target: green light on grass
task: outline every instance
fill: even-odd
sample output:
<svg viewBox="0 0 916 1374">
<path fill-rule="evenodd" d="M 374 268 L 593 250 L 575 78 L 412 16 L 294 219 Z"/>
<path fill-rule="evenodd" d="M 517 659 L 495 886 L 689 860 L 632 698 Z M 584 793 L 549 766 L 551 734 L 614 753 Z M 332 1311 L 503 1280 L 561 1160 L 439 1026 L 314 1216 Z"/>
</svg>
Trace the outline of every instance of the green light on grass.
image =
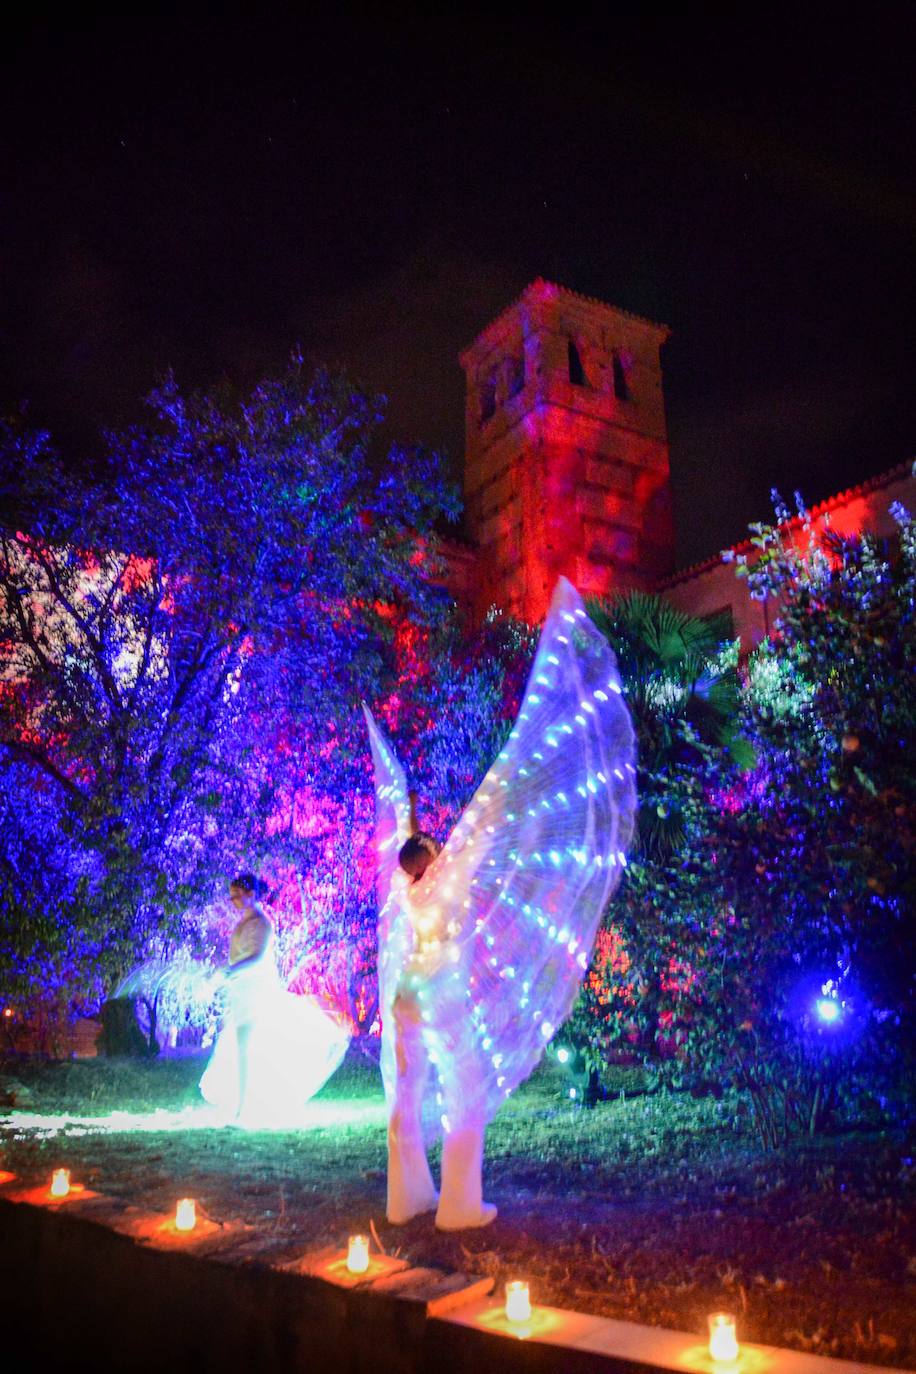
<svg viewBox="0 0 916 1374">
<path fill-rule="evenodd" d="M 229 1129 L 252 1131 L 268 1130 L 287 1131 L 331 1130 L 342 1128 L 385 1126 L 386 1107 L 380 1098 L 345 1101 L 312 1101 L 287 1116 L 248 1122 L 243 1126 L 233 1125 L 224 1114 L 210 1107 L 194 1106 L 178 1111 L 160 1109 L 150 1112 L 115 1111 L 102 1116 L 86 1116 L 73 1113 L 47 1114 L 14 1112 L 0 1120 L 0 1134 L 52 1136 L 63 1134 L 73 1137 L 96 1134 L 171 1133 L 186 1131 Z"/>
</svg>

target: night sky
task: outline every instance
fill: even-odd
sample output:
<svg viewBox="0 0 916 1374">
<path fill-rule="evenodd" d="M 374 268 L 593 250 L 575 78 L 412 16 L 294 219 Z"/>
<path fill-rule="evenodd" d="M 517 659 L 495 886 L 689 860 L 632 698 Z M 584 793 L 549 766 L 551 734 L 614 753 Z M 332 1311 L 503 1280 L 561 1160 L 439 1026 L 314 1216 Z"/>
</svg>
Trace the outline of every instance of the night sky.
<svg viewBox="0 0 916 1374">
<path fill-rule="evenodd" d="M 916 454 L 913 366 L 916 122 L 911 95 L 916 6 L 873 4 L 841 20 L 838 8 L 612 6 L 598 28 L 585 5 L 551 6 L 550 19 L 504 8 L 411 20 L 383 6 L 337 14 L 304 4 L 294 12 L 253 6 L 247 18 L 158 7 L 154 14 L 7 20 L 0 86 L 3 132 L 0 399 L 6 408 L 27 398 L 34 422 L 51 427 L 72 463 L 95 461 L 99 428 L 136 418 L 140 398 L 168 366 L 191 388 L 227 377 L 244 386 L 281 364 L 293 344 L 389 396 L 389 437 L 445 447 L 457 467 L 463 447 L 463 378 L 455 355 L 538 274 L 670 325 L 674 334 L 663 355 L 680 566 L 712 554 L 770 513 L 769 487 L 817 500 Z"/>
</svg>

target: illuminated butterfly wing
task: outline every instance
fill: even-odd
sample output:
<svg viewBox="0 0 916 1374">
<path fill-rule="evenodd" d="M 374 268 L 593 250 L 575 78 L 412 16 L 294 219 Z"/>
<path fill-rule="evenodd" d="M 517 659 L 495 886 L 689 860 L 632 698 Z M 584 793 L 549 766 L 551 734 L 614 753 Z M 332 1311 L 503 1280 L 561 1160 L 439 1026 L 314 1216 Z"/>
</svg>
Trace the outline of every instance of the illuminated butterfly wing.
<svg viewBox="0 0 916 1374">
<path fill-rule="evenodd" d="M 392 878 L 398 867 L 398 851 L 410 834 L 410 801 L 404 771 L 385 735 L 377 725 L 368 707 L 363 704 L 363 711 L 368 729 L 375 774 L 376 814 L 377 886 L 380 912 L 385 908 L 390 891 Z"/>
<path fill-rule="evenodd" d="M 378 917 L 378 951 L 379 1002 L 383 1027 L 381 1066 L 387 1098 L 393 1097 L 395 1070 L 392 1037 L 384 1031 L 391 1023 L 391 1009 L 398 986 L 414 946 L 414 938 L 408 905 L 403 899 L 405 885 L 398 863 L 398 852 L 410 833 L 410 803 L 404 771 L 385 735 L 378 726 L 365 704 L 363 709 L 369 733 L 375 775 Z"/>
<path fill-rule="evenodd" d="M 514 729 L 436 860 L 410 891 L 414 927 L 420 934 L 412 954 L 402 945 L 403 976 L 414 983 L 423 1009 L 423 1035 L 443 1088 L 448 1074 L 456 1074 L 463 1095 L 484 1119 L 490 1119 L 508 1094 L 533 1071 L 555 1031 L 569 1013 L 587 966 L 599 921 L 621 877 L 636 815 L 634 736 L 611 648 L 587 616 L 577 591 L 563 578 L 556 588 Z"/>
</svg>

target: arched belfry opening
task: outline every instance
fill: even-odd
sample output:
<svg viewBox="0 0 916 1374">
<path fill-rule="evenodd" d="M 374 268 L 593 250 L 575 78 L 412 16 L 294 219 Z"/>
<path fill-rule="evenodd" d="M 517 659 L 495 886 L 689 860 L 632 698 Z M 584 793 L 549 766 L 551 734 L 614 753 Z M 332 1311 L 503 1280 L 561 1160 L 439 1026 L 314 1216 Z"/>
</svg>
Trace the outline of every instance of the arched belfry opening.
<svg viewBox="0 0 916 1374">
<path fill-rule="evenodd" d="M 467 377 L 467 412 L 464 484 L 468 531 L 476 546 L 475 599 L 479 614 L 493 603 L 534 623 L 543 618 L 556 577 L 565 574 L 584 594 L 605 595 L 635 587 L 651 588 L 673 569 L 673 539 L 660 353 L 668 328 L 539 279 L 486 328 L 460 358 Z"/>
<path fill-rule="evenodd" d="M 627 370 L 619 350 L 615 349 L 612 356 L 613 391 L 616 398 L 622 401 L 627 401 L 631 399 L 627 380 Z"/>
<path fill-rule="evenodd" d="M 575 341 L 570 339 L 567 343 L 568 369 L 568 375 L 570 383 L 575 386 L 584 386 L 588 384 L 579 349 Z"/>
<path fill-rule="evenodd" d="M 481 381 L 480 392 L 480 408 L 479 413 L 480 423 L 484 424 L 495 415 L 497 404 L 497 386 L 495 377 L 489 376 Z"/>
</svg>

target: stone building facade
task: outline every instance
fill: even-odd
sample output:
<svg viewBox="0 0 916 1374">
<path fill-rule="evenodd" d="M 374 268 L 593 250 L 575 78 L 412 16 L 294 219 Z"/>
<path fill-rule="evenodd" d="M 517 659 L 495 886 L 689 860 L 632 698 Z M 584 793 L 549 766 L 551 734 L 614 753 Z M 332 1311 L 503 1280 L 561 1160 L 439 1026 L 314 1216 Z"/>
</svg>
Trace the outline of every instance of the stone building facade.
<svg viewBox="0 0 916 1374">
<path fill-rule="evenodd" d="M 746 581 L 737 577 L 733 565 L 715 557 L 663 579 L 657 589 L 679 608 L 693 615 L 708 616 L 725 611 L 730 617 L 734 636 L 740 639 L 745 652 L 754 647 L 769 633 L 778 608 L 770 602 L 755 600 L 750 597 Z M 810 518 L 815 530 L 829 527 L 841 535 L 852 536 L 867 532 L 883 537 L 893 537 L 897 528 L 890 506 L 899 503 L 916 515 L 916 480 L 911 462 L 905 462 L 883 474 L 829 498 L 811 509 Z M 801 545 L 808 538 L 799 521 L 794 519 L 786 529 Z M 734 553 L 753 557 L 753 546 L 747 542 L 735 546 Z"/>
<path fill-rule="evenodd" d="M 556 577 L 563 573 L 585 593 L 604 594 L 622 587 L 650 587 L 673 570 L 673 535 L 660 354 L 668 329 L 538 279 L 474 341 L 461 357 L 467 384 L 464 490 L 468 532 L 477 552 L 473 599 L 478 612 L 493 602 L 534 623 L 543 618 Z"/>
<path fill-rule="evenodd" d="M 469 545 L 452 544 L 446 549 L 454 595 L 479 617 L 493 604 L 534 624 L 543 619 L 555 579 L 563 573 L 586 595 L 604 595 L 633 588 L 661 592 L 692 615 L 730 611 L 735 634 L 747 650 L 767 633 L 773 609 L 749 599 L 746 584 L 718 557 L 679 573 L 674 571 L 674 541 L 660 352 L 669 329 L 538 278 L 484 330 L 460 358 L 466 377 L 466 444 L 463 480 Z M 916 483 L 909 463 L 823 503 L 811 514 L 844 533 L 892 531 L 891 502 L 900 501 L 916 512 Z"/>
</svg>

